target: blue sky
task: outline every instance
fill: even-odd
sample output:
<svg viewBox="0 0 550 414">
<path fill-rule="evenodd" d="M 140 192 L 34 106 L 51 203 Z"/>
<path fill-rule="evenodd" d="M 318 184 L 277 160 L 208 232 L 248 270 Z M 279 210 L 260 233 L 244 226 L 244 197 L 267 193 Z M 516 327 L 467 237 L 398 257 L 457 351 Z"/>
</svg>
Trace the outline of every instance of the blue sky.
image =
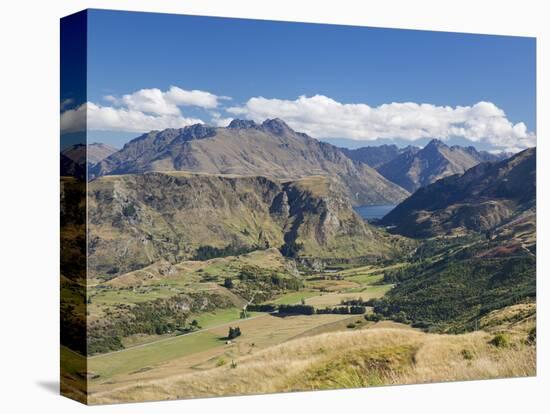
<svg viewBox="0 0 550 414">
<path fill-rule="evenodd" d="M 437 134 L 451 142 L 464 139 L 481 148 L 498 149 L 526 146 L 535 139 L 535 39 L 528 38 L 310 24 L 158 14 L 91 10 L 88 22 L 88 101 L 103 109 L 139 111 L 151 117 L 171 116 L 169 124 L 194 120 L 222 125 L 233 117 L 257 119 L 274 116 L 283 117 L 290 125 L 323 139 L 342 138 L 365 143 L 393 139 L 413 143 Z M 99 120 L 89 122 L 89 140 L 99 140 L 120 146 L 131 137 L 139 135 L 139 123 L 127 126 Z M 150 99 L 149 94 L 133 94 L 158 88 L 161 110 L 143 106 L 143 99 Z M 172 85 L 185 92 L 196 90 L 205 93 L 176 100 L 168 92 Z M 160 117 L 153 125 L 163 125 Z M 207 99 L 196 104 L 194 98 Z M 412 105 L 391 105 L 406 102 Z"/>
</svg>

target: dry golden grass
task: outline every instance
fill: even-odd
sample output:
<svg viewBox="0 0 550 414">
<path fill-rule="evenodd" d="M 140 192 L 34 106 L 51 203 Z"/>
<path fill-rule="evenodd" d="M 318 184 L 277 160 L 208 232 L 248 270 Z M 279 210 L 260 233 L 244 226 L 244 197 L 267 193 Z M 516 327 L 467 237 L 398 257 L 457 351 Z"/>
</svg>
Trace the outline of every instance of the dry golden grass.
<svg viewBox="0 0 550 414">
<path fill-rule="evenodd" d="M 334 292 L 343 290 L 348 289 L 357 288 L 361 286 L 360 284 L 352 281 L 344 280 L 317 280 L 313 281 L 307 281 L 306 285 L 310 288 L 317 289 L 329 292 Z"/>
<path fill-rule="evenodd" d="M 308 191 L 312 194 L 316 196 L 325 196 L 329 194 L 331 181 L 330 177 L 320 176 L 309 176 L 292 181 L 296 186 L 303 191 Z"/>
<path fill-rule="evenodd" d="M 508 330 L 517 330 L 521 331 L 526 329 L 525 325 L 534 325 L 536 317 L 536 303 L 526 303 L 524 304 L 518 304 L 490 312 L 480 320 L 480 327 L 487 331 L 498 331 L 504 328 Z"/>
<path fill-rule="evenodd" d="M 120 388 L 96 393 L 90 396 L 91 403 L 104 403 L 261 393 L 338 388 L 347 388 L 382 385 L 497 378 L 536 375 L 536 347 L 526 340 L 528 329 L 533 326 L 530 322 L 521 329 L 508 332 L 507 346 L 498 347 L 491 344 L 494 333 L 481 331 L 460 335 L 445 335 L 424 333 L 417 330 L 377 326 L 359 330 L 326 333 L 314 336 L 299 338 L 235 359 L 234 363 L 195 372 L 191 372 L 163 379 L 125 386 Z"/>
<path fill-rule="evenodd" d="M 341 305 L 342 301 L 360 299 L 364 301 L 375 298 L 380 298 L 390 289 L 391 285 L 383 285 L 379 286 L 372 286 L 367 288 L 361 292 L 339 293 L 329 293 L 322 295 L 312 297 L 305 300 L 306 304 L 318 307 L 336 306 Z"/>
<path fill-rule="evenodd" d="M 101 376 L 89 383 L 90 390 L 93 394 L 131 384 L 148 383 L 186 373 L 194 373 L 214 368 L 222 359 L 228 366 L 231 361 L 252 354 L 258 354 L 265 349 L 300 336 L 306 336 L 315 329 L 343 321 L 345 330 L 345 321 L 350 319 L 350 315 L 325 315 L 277 317 L 269 315 L 265 315 L 255 318 L 235 321 L 234 326 L 239 326 L 244 334 L 229 345 L 220 339 L 227 335 L 228 329 L 227 325 L 208 330 L 203 348 L 190 353 L 189 348 L 200 333 L 196 335 L 175 337 L 169 340 L 144 347 L 96 357 L 89 361 L 89 370 Z M 214 346 L 209 346 L 209 338 L 218 342 Z M 168 358 L 168 353 L 173 355 Z"/>
<path fill-rule="evenodd" d="M 150 284 L 165 279 L 174 278 L 180 275 L 176 268 L 167 261 L 161 260 L 141 269 L 123 274 L 103 284 L 117 288 L 126 287 L 135 287 Z"/>
<path fill-rule="evenodd" d="M 282 255 L 278 249 L 272 248 L 264 250 L 259 250 L 238 256 L 229 256 L 221 258 L 217 258 L 201 261 L 188 260 L 172 265 L 167 261 L 161 260 L 143 268 L 120 275 L 102 284 L 116 288 L 124 288 L 144 286 L 158 283 L 159 281 L 174 280 L 198 281 L 201 278 L 197 272 L 208 270 L 212 268 L 231 269 L 239 269 L 244 265 L 258 266 L 263 268 L 267 268 L 284 272 L 289 266 L 288 262 Z"/>
</svg>

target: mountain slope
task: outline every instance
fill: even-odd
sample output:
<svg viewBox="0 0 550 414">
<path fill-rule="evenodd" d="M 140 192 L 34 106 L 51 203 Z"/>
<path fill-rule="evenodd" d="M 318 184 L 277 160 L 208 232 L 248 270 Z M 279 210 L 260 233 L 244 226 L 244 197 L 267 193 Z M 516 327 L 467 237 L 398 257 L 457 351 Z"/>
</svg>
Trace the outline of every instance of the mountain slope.
<svg viewBox="0 0 550 414">
<path fill-rule="evenodd" d="M 342 152 L 352 160 L 366 164 L 373 168 L 377 168 L 393 160 L 403 153 L 408 151 L 414 153 L 418 152 L 420 149 L 413 146 L 409 146 L 405 148 L 400 148 L 393 144 L 391 145 L 384 144 L 379 146 L 369 146 L 353 149 L 341 148 Z"/>
<path fill-rule="evenodd" d="M 394 226 L 397 233 L 417 237 L 426 237 L 467 230 L 482 231 L 490 230 L 520 215 L 534 215 L 536 199 L 536 148 L 530 148 L 506 160 L 495 163 L 482 163 L 470 169 L 463 174 L 447 177 L 417 191 L 410 197 L 399 205 L 381 220 L 382 224 Z"/>
<path fill-rule="evenodd" d="M 65 149 L 61 152 L 76 163 L 82 165 L 87 162 L 90 165 L 94 165 L 118 151 L 117 149 L 109 145 L 101 143 L 94 143 L 86 145 L 80 144 L 76 144 Z"/>
<path fill-rule="evenodd" d="M 483 161 L 497 161 L 500 157 L 484 152 L 479 152 L 473 147 L 448 146 L 439 140 L 434 139 L 419 151 L 413 147 L 402 152 L 399 156 L 377 168 L 380 173 L 389 180 L 412 192 L 423 186 L 430 184 L 441 178 L 455 174 L 461 173 Z"/>
<path fill-rule="evenodd" d="M 188 397 L 199 398 L 203 397 L 252 394 L 263 394 L 271 392 L 307 391 L 314 389 L 332 389 L 400 384 L 411 384 L 536 375 L 536 345 L 527 339 L 530 331 L 536 324 L 533 315 L 537 309 L 533 306 L 521 305 L 507 308 L 489 315 L 492 326 L 481 331 L 460 335 L 450 335 L 426 333 L 398 324 L 383 322 L 371 325 L 364 329 L 356 329 L 295 338 L 270 348 L 257 350 L 235 360 L 234 368 L 229 369 L 225 366 L 174 373 L 160 379 L 145 380 L 135 384 L 111 385 L 100 392 L 93 389 L 89 397 L 92 404 L 103 403 L 115 403 Z M 505 333 L 510 346 L 498 348 L 491 344 L 495 332 Z"/>
<path fill-rule="evenodd" d="M 355 205 L 396 203 L 404 199 L 408 194 L 405 190 L 384 178 L 375 170 L 364 164 L 355 163 L 343 154 L 338 148 L 292 130 L 282 120 L 274 119 L 257 124 L 252 121 L 235 120 L 226 128 L 216 128 L 199 124 L 180 129 L 169 129 L 162 131 L 153 131 L 136 138 L 125 145 L 123 149 L 104 160 L 91 170 L 91 177 L 152 171 L 187 171 L 217 174 L 261 175 L 279 179 L 293 180 L 307 176 L 329 176 L 337 178 Z"/>
<path fill-rule="evenodd" d="M 81 180 L 85 179 L 86 173 L 84 166 L 81 164 L 76 163 L 76 162 L 62 153 L 60 155 L 60 177 L 73 177 L 77 178 Z"/>
<path fill-rule="evenodd" d="M 528 250 L 514 247 L 518 246 L 515 240 L 494 238 L 489 240 L 481 236 L 463 238 L 461 245 L 458 238 L 433 241 L 432 244 L 441 246 L 437 254 L 424 261 L 423 252 L 414 256 L 417 261 L 392 273 L 387 271 L 383 282 L 396 284 L 394 288 L 383 298 L 374 302 L 374 311 L 392 319 L 407 319 L 428 330 L 459 332 L 478 329 L 477 322 L 490 312 L 510 305 L 533 302 L 536 297 L 536 259 Z M 492 254 L 496 251 L 500 251 L 498 255 Z"/>
<path fill-rule="evenodd" d="M 91 181 L 88 188 L 89 248 L 89 275 L 109 277 L 144 267 L 161 259 L 167 260 L 173 263 L 211 253 L 218 256 L 241 253 L 276 246 L 287 256 L 303 258 L 325 258 L 386 257 L 391 250 L 381 236 L 354 212 L 338 181 L 323 177 L 308 177 L 297 181 L 281 182 L 262 177 L 228 176 L 179 172 L 108 176 Z"/>
</svg>

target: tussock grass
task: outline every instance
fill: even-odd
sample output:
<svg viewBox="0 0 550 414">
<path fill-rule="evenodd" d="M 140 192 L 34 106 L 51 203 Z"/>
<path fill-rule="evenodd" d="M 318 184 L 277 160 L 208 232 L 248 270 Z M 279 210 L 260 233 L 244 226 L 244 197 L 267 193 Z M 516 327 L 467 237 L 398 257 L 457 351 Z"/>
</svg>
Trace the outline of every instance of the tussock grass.
<svg viewBox="0 0 550 414">
<path fill-rule="evenodd" d="M 488 332 L 479 331 L 461 335 L 430 334 L 411 329 L 373 327 L 369 329 L 328 333 L 292 340 L 237 359 L 235 368 L 225 365 L 202 371 L 194 372 L 97 393 L 90 396 L 91 403 L 106 403 L 128 401 L 169 399 L 223 395 L 251 394 L 305 390 L 342 388 L 496 378 L 536 375 L 536 348 L 526 340 L 529 331 L 516 330 L 509 333 L 510 343 L 506 348 L 497 348 L 489 343 L 494 335 Z"/>
</svg>

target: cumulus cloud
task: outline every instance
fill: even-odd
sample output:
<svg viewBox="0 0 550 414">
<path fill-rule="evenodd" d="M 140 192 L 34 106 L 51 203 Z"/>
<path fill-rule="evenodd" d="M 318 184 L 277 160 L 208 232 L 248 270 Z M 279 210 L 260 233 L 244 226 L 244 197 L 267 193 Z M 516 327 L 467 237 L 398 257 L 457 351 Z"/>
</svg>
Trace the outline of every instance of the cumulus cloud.
<svg viewBox="0 0 550 414">
<path fill-rule="evenodd" d="M 176 115 L 180 113 L 180 106 L 193 106 L 208 109 L 217 108 L 219 99 L 224 99 L 227 97 L 219 97 L 207 91 L 195 90 L 185 90 L 176 86 L 171 86 L 167 91 L 163 91 L 157 88 L 141 89 L 130 94 L 126 94 L 119 98 L 112 95 L 105 96 L 104 99 L 113 104 L 125 107 L 132 110 L 159 115 Z"/>
<path fill-rule="evenodd" d="M 74 99 L 70 98 L 69 98 L 62 100 L 60 104 L 60 110 L 63 111 L 67 109 L 69 107 L 74 104 Z"/>
<path fill-rule="evenodd" d="M 204 123 L 201 119 L 184 116 L 180 107 L 196 107 L 209 110 L 218 106 L 220 100 L 226 100 L 231 98 L 216 95 L 206 91 L 196 90 L 185 90 L 176 86 L 171 86 L 166 92 L 157 88 L 143 89 L 119 97 L 111 95 L 103 97 L 109 106 L 102 105 L 90 102 L 73 109 L 64 111 L 61 116 L 61 128 L 63 132 L 73 132 L 82 130 L 86 127 L 91 130 L 107 130 L 137 132 L 143 132 L 155 129 L 176 128 L 198 123 Z"/>
<path fill-rule="evenodd" d="M 227 108 L 221 103 L 232 98 L 198 90 L 185 90 L 173 85 L 166 92 L 157 88 L 143 89 L 120 96 L 104 96 L 104 105 L 91 102 L 69 110 L 66 104 L 61 115 L 61 127 L 63 132 L 75 132 L 83 129 L 140 132 L 146 132 L 154 129 L 177 128 L 204 122 L 196 117 L 183 114 L 191 107 L 197 108 L 210 118 L 209 123 L 216 126 L 227 126 L 234 116 L 261 122 L 268 118 L 282 118 L 293 128 L 317 138 L 345 138 L 358 140 L 399 139 L 412 141 L 429 138 L 449 139 L 461 138 L 499 150 L 516 151 L 534 145 L 536 138 L 523 122 L 512 123 L 501 108 L 490 102 L 479 102 L 470 106 L 440 106 L 410 102 L 384 104 L 374 107 L 364 103 L 351 104 L 341 103 L 325 95 L 301 96 L 294 100 L 253 97 L 242 105 Z"/>
<path fill-rule="evenodd" d="M 421 104 L 410 102 L 385 104 L 375 107 L 363 103 L 355 104 L 344 104 L 323 95 L 315 95 L 311 97 L 301 96 L 294 100 L 270 99 L 262 97 L 251 97 L 244 105 L 228 108 L 226 111 L 236 116 L 261 121 L 267 118 L 282 118 L 294 129 L 305 132 L 317 138 L 345 138 L 358 140 L 393 139 L 403 139 L 413 141 L 425 138 L 439 138 L 444 140 L 457 137 L 507 150 L 516 150 L 535 145 L 535 137 L 522 122 L 514 124 L 508 120 L 504 111 L 491 102 L 479 102 L 471 106 L 438 106 L 430 104 Z"/>
<path fill-rule="evenodd" d="M 130 94 L 123 95 L 121 99 L 113 102 L 115 105 L 119 104 L 125 107 L 131 111 L 136 111 L 158 115 L 177 115 L 181 112 L 179 108 L 171 99 L 167 99 L 166 92 L 163 92 L 159 89 L 153 88 L 155 89 L 142 89 Z"/>
<path fill-rule="evenodd" d="M 210 123 L 215 126 L 222 127 L 227 127 L 233 119 L 234 118 L 228 117 L 222 117 L 222 115 L 218 112 L 211 112 L 211 117 L 212 115 L 211 121 Z"/>
<path fill-rule="evenodd" d="M 199 123 L 204 123 L 201 119 L 184 117 L 179 114 L 172 114 L 168 113 L 159 115 L 149 114 L 133 109 L 103 106 L 89 102 L 74 109 L 63 112 L 61 116 L 61 131 L 64 133 L 82 131 L 85 129 L 92 130 L 124 131 L 131 132 L 145 132 L 153 130 L 161 130 L 167 128 L 180 128 Z"/>
<path fill-rule="evenodd" d="M 166 99 L 173 102 L 177 105 L 185 105 L 196 106 L 204 108 L 214 108 L 218 106 L 218 99 L 228 99 L 224 96 L 220 97 L 208 92 L 197 90 L 192 90 L 190 91 L 184 90 L 178 87 L 172 86 L 166 93 Z"/>
</svg>

